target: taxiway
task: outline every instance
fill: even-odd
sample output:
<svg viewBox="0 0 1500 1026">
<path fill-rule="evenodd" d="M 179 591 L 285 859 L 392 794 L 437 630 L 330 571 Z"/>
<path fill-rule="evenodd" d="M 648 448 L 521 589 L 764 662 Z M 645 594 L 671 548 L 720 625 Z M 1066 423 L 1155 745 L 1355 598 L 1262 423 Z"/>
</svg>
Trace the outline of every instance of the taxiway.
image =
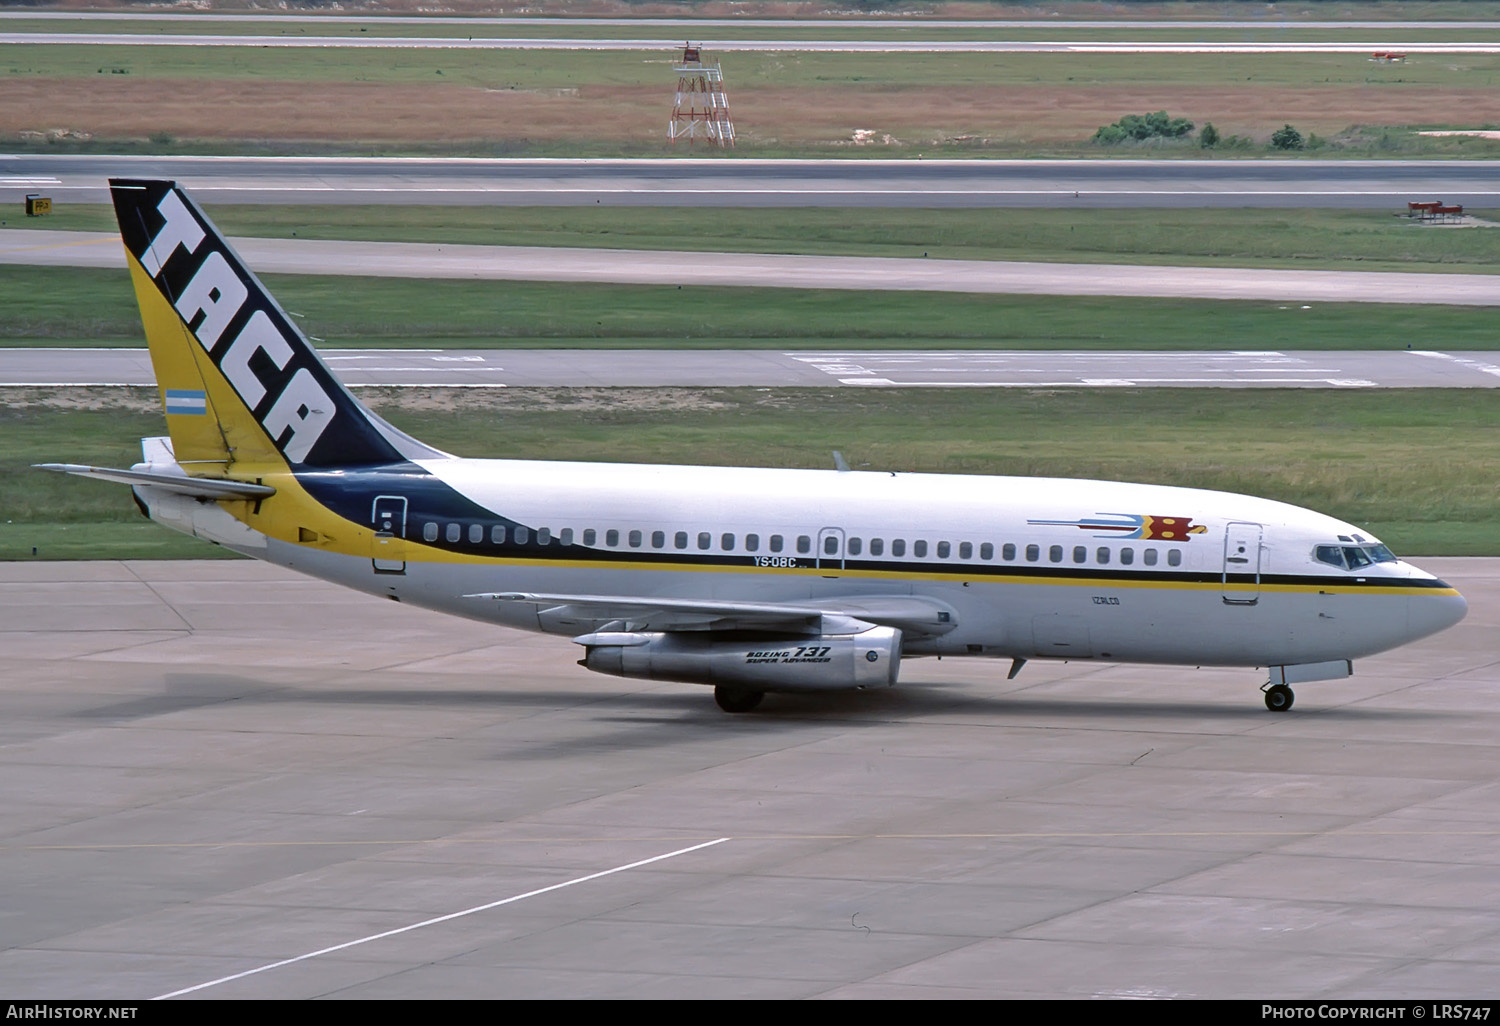
<svg viewBox="0 0 1500 1026">
<path fill-rule="evenodd" d="M 1500 720 L 1495 711 L 1500 559 L 1418 559 L 1466 592 L 1472 612 L 1455 630 L 1359 664 L 1349 680 L 1301 686 L 1292 713 L 1266 711 L 1255 672 L 1033 662 L 1012 682 L 1000 663 L 912 660 L 892 691 L 807 698 L 773 696 L 753 715 L 719 713 L 706 688 L 605 678 L 576 667 L 574 645 L 381 602 L 253 562 L 0 563 L 0 761 L 7 785 L 0 792 L 0 989 L 11 998 L 343 998 L 944 997 L 1449 998 L 1488 994 L 1500 970 Z"/>
</svg>

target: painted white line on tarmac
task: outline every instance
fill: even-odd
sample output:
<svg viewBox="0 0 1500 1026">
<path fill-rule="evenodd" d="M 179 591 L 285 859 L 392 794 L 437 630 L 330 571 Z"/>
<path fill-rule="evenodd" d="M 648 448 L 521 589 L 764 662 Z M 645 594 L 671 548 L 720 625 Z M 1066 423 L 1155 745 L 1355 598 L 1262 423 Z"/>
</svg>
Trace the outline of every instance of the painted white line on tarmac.
<svg viewBox="0 0 1500 1026">
<path fill-rule="evenodd" d="M 1411 355 L 1419 356 L 1452 362 L 1482 373 L 1500 377 L 1500 367 L 1475 360 L 1437 351 L 1418 351 L 1412 350 Z"/>
<path fill-rule="evenodd" d="M 1379 387 L 1376 382 L 1364 379 L 1309 378 L 1302 379 L 1221 378 L 1160 378 L 1094 379 L 1082 378 L 1046 381 L 1036 380 L 964 381 L 898 381 L 887 378 L 861 378 L 839 379 L 841 384 L 851 386 L 913 388 L 1049 388 L 1104 387 L 1165 387 L 1220 386 L 1236 387 L 1257 385 L 1280 387 L 1296 385 L 1350 388 L 1368 388 Z"/>
<path fill-rule="evenodd" d="M 711 39 L 701 39 L 699 46 L 719 52 L 903 53 L 998 53 L 1253 54 L 1298 53 L 1358 54 L 1394 50 L 1410 54 L 1491 54 L 1500 52 L 1500 43 L 1465 41 L 1357 41 L 1201 42 L 1050 40 L 1028 41 Z M 678 49 L 675 38 L 634 38 L 628 39 L 517 37 L 388 37 L 183 34 L 14 32 L 0 34 L 0 44 L 33 45 L 81 45 L 274 48 L 639 51 Z"/>
<path fill-rule="evenodd" d="M 584 883 L 724 843 L 731 838 L 723 837 L 714 840 L 534 890 L 489 903 L 329 947 L 157 996 L 151 1000 L 163 1000 L 187 994 L 320 956 L 495 908 L 578 884 Z"/>
</svg>

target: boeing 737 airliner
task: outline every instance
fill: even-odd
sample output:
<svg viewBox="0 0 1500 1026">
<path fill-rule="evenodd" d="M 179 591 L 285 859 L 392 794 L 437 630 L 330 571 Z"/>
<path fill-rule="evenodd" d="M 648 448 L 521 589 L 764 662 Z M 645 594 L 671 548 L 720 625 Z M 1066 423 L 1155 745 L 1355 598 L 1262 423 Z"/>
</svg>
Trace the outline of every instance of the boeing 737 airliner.
<svg viewBox="0 0 1500 1026">
<path fill-rule="evenodd" d="M 1460 621 L 1467 603 L 1450 585 L 1399 559 L 1367 532 L 1331 517 L 1280 502 L 1217 491 L 1086 480 L 464 459 L 431 448 L 384 421 L 351 395 L 196 205 L 171 181 L 113 180 L 113 199 L 165 411 L 169 437 L 143 439 L 143 461 L 128 470 L 52 464 L 48 469 L 124 482 L 151 519 L 245 554 L 390 599 L 572 638 L 590 669 L 620 676 L 709 684 L 725 711 L 748 712 L 768 693 L 894 686 L 902 660 L 927 655 L 1004 657 L 1013 677 L 1027 660 L 1040 658 L 1268 668 L 1264 700 L 1273 711 L 1292 707 L 1292 683 L 1346 677 L 1355 659 L 1422 638 Z"/>
</svg>

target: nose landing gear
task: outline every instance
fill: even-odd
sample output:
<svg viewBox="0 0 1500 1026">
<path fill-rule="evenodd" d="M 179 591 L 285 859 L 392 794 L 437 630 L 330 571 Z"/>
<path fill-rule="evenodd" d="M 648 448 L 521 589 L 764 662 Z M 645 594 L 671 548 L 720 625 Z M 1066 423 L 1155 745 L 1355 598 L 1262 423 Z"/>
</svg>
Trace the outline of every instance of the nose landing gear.
<svg viewBox="0 0 1500 1026">
<path fill-rule="evenodd" d="M 1294 694 L 1291 688 L 1284 684 L 1274 684 L 1269 683 L 1262 688 L 1265 696 L 1265 702 L 1268 709 L 1274 712 L 1284 712 L 1291 709 L 1294 701 Z"/>
</svg>

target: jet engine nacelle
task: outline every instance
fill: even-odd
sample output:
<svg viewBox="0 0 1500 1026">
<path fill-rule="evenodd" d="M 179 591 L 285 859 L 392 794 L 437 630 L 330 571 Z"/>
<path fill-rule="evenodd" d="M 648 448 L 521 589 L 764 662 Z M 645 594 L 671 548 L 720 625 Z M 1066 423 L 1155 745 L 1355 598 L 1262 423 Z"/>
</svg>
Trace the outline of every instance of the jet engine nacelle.
<svg viewBox="0 0 1500 1026">
<path fill-rule="evenodd" d="M 858 634 L 784 637 L 776 636 L 731 640 L 705 633 L 676 632 L 670 633 L 601 632 L 574 639 L 588 650 L 580 664 L 592 670 L 618 676 L 717 685 L 737 685 L 768 692 L 821 691 L 894 686 L 900 663 L 901 631 L 888 627 L 873 627 Z"/>
</svg>

